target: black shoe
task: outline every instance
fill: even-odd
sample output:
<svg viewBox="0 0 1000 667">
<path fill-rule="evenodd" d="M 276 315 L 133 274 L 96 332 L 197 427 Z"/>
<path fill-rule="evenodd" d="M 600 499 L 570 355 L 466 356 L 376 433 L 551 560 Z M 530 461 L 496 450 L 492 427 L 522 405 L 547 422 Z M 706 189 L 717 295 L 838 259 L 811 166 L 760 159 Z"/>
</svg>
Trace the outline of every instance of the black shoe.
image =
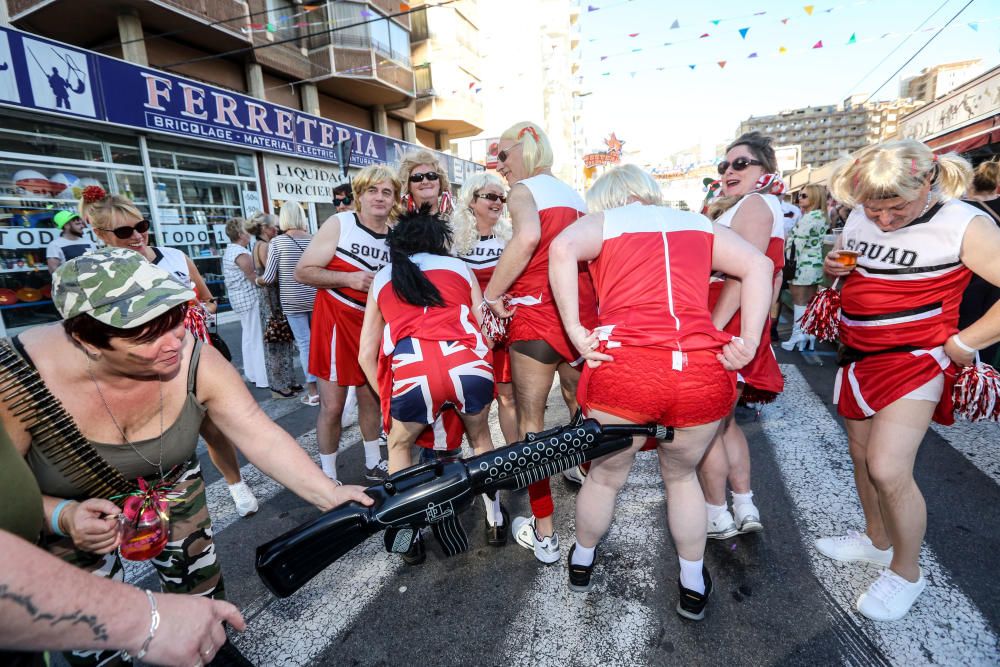
<svg viewBox="0 0 1000 667">
<path fill-rule="evenodd" d="M 506 545 L 508 539 L 507 535 L 510 527 L 510 520 L 508 512 L 504 505 L 501 503 L 500 508 L 503 521 L 501 525 L 492 525 L 485 519 L 487 543 L 491 546 L 498 547 Z"/>
<path fill-rule="evenodd" d="M 402 559 L 407 565 L 414 566 L 423 563 L 426 557 L 425 547 L 419 532 L 418 532 L 409 550 L 402 555 Z"/>
<path fill-rule="evenodd" d="M 568 560 L 569 588 L 575 592 L 588 592 L 592 586 L 591 577 L 594 566 L 596 564 L 597 552 L 595 548 L 594 559 L 589 566 L 573 564 L 572 560 L 575 549 L 575 543 L 569 550 Z"/>
<path fill-rule="evenodd" d="M 704 594 L 700 594 L 692 590 L 685 588 L 678 580 L 679 592 L 679 600 L 676 610 L 678 614 L 685 618 L 692 620 L 702 620 L 705 615 L 705 609 L 708 603 L 708 599 L 712 592 L 713 586 L 712 580 L 707 569 L 703 567 L 703 579 L 705 583 L 705 590 Z"/>
</svg>

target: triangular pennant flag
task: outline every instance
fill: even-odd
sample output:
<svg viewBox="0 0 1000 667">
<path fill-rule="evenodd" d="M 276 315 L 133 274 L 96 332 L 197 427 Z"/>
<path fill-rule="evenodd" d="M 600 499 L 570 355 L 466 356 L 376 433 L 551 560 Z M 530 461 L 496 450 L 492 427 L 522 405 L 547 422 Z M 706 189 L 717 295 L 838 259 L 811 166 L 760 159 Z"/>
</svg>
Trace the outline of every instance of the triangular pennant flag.
<svg viewBox="0 0 1000 667">
<path fill-rule="evenodd" d="M 815 49 L 823 48 L 823 43 L 821 39 L 814 44 L 812 48 Z"/>
<path fill-rule="evenodd" d="M 607 56 L 600 56 L 600 60 L 603 61 L 607 59 L 609 57 Z"/>
<path fill-rule="evenodd" d="M 602 76 L 608 76 L 612 73 L 608 72 L 604 72 L 603 71 Z"/>
<path fill-rule="evenodd" d="M 806 14 L 811 16 L 813 14 L 814 6 L 815 5 L 804 5 L 803 8 Z"/>
<path fill-rule="evenodd" d="M 676 18 L 671 25 L 669 29 L 679 29 L 680 27 L 679 21 Z"/>
<path fill-rule="evenodd" d="M 765 15 L 766 13 L 766 11 L 758 11 L 753 14 L 754 16 L 758 16 Z"/>
<path fill-rule="evenodd" d="M 714 19 L 716 20 L 711 20 L 711 24 L 712 23 L 717 26 L 718 26 L 721 20 L 722 19 Z"/>
<path fill-rule="evenodd" d="M 740 34 L 742 39 L 745 39 L 747 34 L 749 30 L 749 27 L 745 28 L 738 29 Z"/>
<path fill-rule="evenodd" d="M 665 46 L 669 46 L 673 44 L 670 42 L 666 42 L 662 45 Z"/>
<path fill-rule="evenodd" d="M 482 89 L 481 87 L 477 87 L 474 92 L 478 94 Z"/>
<path fill-rule="evenodd" d="M 780 46 L 778 52 L 779 50 L 779 54 L 783 54 L 787 53 L 787 48 L 783 46 Z"/>
<path fill-rule="evenodd" d="M 977 22 L 973 22 L 968 24 L 970 28 L 974 29 L 973 30 L 978 32 L 978 24 Z"/>
<path fill-rule="evenodd" d="M 856 43 L 856 33 L 852 33 L 852 34 L 850 38 L 847 43 L 847 45 Z"/>
<path fill-rule="evenodd" d="M 271 23 L 266 23 L 266 28 L 267 32 L 272 32 L 272 33 L 276 31 L 276 27 Z"/>
<path fill-rule="evenodd" d="M 699 38 L 705 38 L 710 36 L 710 34 L 706 32 L 699 36 Z"/>
<path fill-rule="evenodd" d="M 401 12 L 406 12 L 410 11 L 410 5 L 409 5 L 405 3 L 400 3 L 399 8 Z"/>
<path fill-rule="evenodd" d="M 687 66 L 692 70 L 693 70 L 697 67 L 696 66 L 695 64 L 691 64 Z"/>
<path fill-rule="evenodd" d="M 637 37 L 639 35 L 638 31 L 637 33 L 630 33 L 628 36 L 631 38 Z"/>
<path fill-rule="evenodd" d="M 782 24 L 788 25 L 787 24 L 790 18 L 784 18 L 781 20 Z"/>
<path fill-rule="evenodd" d="M 641 47 L 639 48 L 632 49 L 633 54 L 634 53 L 642 51 L 642 49 Z"/>
<path fill-rule="evenodd" d="M 727 61 L 723 60 L 724 61 L 718 61 L 717 65 L 718 64 L 721 70 L 723 68 L 726 66 Z"/>
<path fill-rule="evenodd" d="M 756 58 L 758 57 L 758 53 L 757 52 L 753 52 L 747 57 L 750 58 Z"/>
<path fill-rule="evenodd" d="M 589 12 L 593 12 L 598 10 L 599 8 L 592 5 L 588 5 L 587 11 Z"/>
<path fill-rule="evenodd" d="M 475 86 L 475 82 L 470 82 L 468 86 L 469 89 L 471 89 Z"/>
</svg>

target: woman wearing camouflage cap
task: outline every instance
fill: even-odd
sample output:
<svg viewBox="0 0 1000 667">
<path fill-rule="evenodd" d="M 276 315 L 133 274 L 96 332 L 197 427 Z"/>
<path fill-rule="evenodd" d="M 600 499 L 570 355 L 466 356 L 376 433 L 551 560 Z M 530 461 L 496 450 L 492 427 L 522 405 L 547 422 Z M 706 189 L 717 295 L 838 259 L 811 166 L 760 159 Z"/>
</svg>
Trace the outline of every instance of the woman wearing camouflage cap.
<svg viewBox="0 0 1000 667">
<path fill-rule="evenodd" d="M 87 442 L 82 445 L 111 465 L 109 476 L 119 475 L 137 486 L 162 486 L 168 534 L 164 550 L 152 560 L 164 591 L 223 597 L 223 587 L 214 547 L 204 484 L 195 450 L 202 421 L 209 417 L 256 467 L 323 511 L 350 500 L 371 504 L 360 486 L 338 486 L 327 478 L 288 434 L 267 417 L 249 393 L 235 369 L 213 348 L 204 345 L 183 328 L 185 310 L 194 291 L 129 249 L 106 249 L 68 261 L 53 276 L 53 300 L 64 320 L 60 323 L 35 327 L 12 340 L 24 359 L 34 365 L 49 391 L 60 401 Z M 88 498 L 80 492 L 79 469 L 68 469 L 43 455 L 35 438 L 5 404 L 0 406 L 0 418 L 37 478 L 43 493 L 47 527 L 53 536 L 52 551 L 83 568 L 108 576 L 121 576 L 122 567 L 118 551 L 121 541 L 116 516 L 123 511 L 107 498 Z M 110 654 L 74 656 L 73 664 L 98 663 Z"/>
</svg>

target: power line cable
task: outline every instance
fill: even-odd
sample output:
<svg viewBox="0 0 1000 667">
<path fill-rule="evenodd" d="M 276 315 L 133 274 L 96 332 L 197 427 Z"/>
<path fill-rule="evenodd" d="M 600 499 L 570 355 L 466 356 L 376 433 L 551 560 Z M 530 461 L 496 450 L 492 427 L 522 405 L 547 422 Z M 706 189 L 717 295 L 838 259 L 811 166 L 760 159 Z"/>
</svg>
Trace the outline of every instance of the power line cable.
<svg viewBox="0 0 1000 667">
<path fill-rule="evenodd" d="M 944 0 L 944 2 L 925 19 L 916 29 L 912 31 L 878 63 L 851 87 L 847 93 L 840 98 L 845 99 L 852 94 L 854 90 L 878 69 L 908 41 L 912 36 L 918 32 L 939 12 L 951 1 L 949 0 Z"/>
<path fill-rule="evenodd" d="M 866 104 L 887 84 L 894 78 L 911 62 L 945 29 L 962 13 L 975 1 L 970 0 L 943 26 L 922 46 L 887 79 L 877 88 L 873 92 L 864 102 Z"/>
<path fill-rule="evenodd" d="M 425 9 L 429 7 L 440 7 L 455 3 L 460 0 L 444 0 L 437 3 L 423 5 L 395 13 L 380 15 L 368 20 L 315 32 L 310 32 L 300 35 L 259 45 L 232 50 L 217 54 L 208 55 L 157 66 L 161 69 L 175 68 L 180 66 L 209 60 L 222 58 L 238 54 L 257 51 L 257 50 L 299 41 L 321 35 L 363 26 L 382 20 L 408 15 Z"/>
</svg>

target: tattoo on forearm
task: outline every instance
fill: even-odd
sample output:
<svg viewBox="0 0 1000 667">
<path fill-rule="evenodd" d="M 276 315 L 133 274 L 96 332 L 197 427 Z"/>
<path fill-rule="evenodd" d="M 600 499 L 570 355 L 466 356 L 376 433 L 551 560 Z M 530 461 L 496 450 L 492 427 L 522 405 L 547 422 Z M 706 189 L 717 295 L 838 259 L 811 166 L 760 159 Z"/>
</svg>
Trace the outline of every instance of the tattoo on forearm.
<svg viewBox="0 0 1000 667">
<path fill-rule="evenodd" d="M 7 585 L 0 584 L 0 601 L 8 600 L 14 604 L 23 608 L 32 618 L 33 622 L 47 623 L 51 626 L 67 623 L 71 625 L 83 625 L 90 628 L 95 639 L 102 641 L 108 641 L 107 629 L 104 624 L 99 621 L 96 615 L 85 614 L 79 609 L 71 613 L 59 614 L 48 613 L 39 609 L 33 600 L 31 595 L 20 594 L 11 590 Z"/>
</svg>

